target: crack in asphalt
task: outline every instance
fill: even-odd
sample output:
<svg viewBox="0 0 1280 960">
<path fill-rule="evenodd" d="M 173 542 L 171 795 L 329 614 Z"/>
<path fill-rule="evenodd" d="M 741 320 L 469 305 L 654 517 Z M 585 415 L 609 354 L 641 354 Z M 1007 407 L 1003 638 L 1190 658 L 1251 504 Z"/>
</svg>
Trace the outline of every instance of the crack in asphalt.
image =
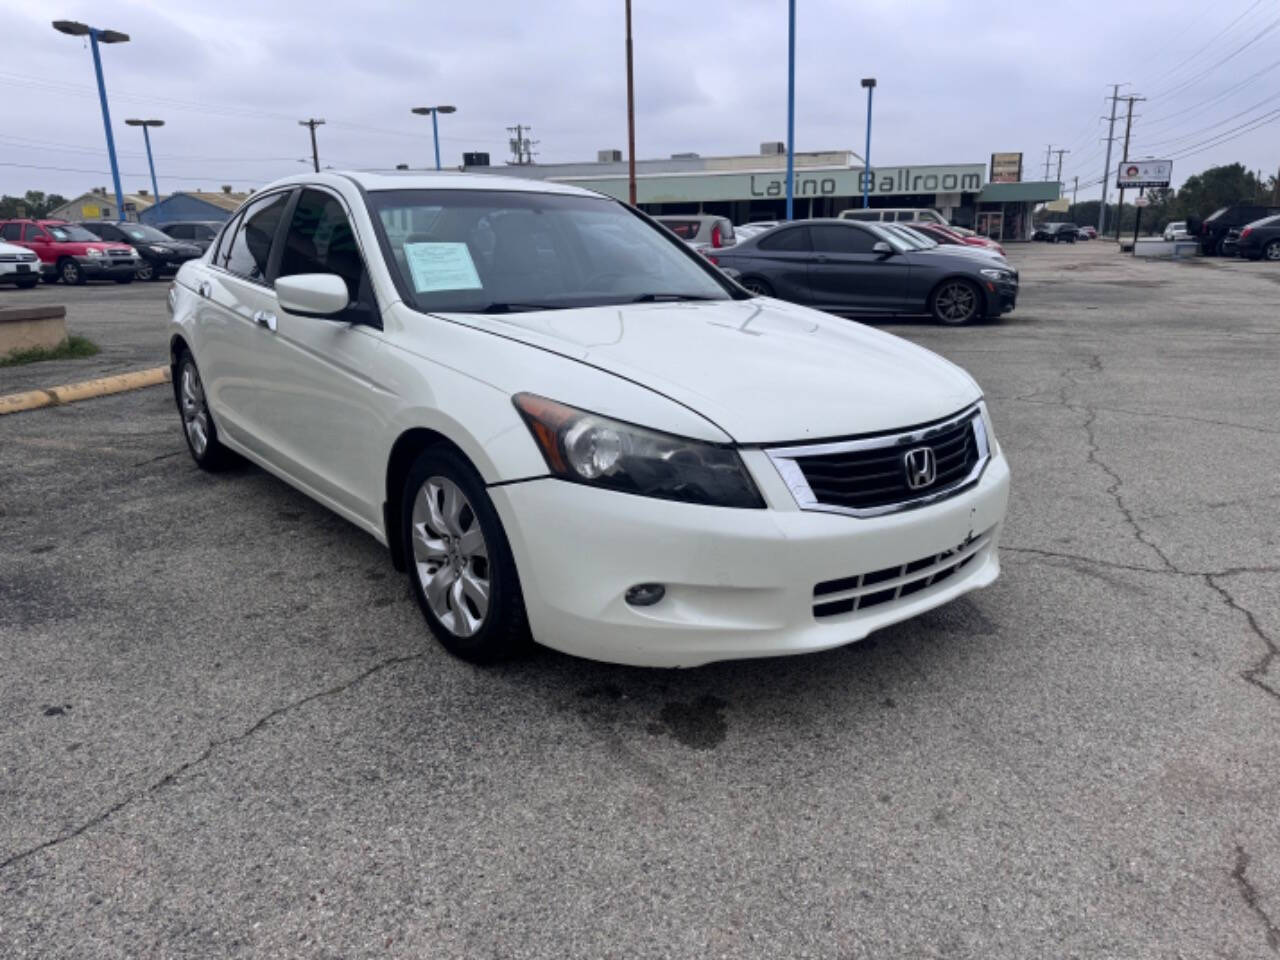
<svg viewBox="0 0 1280 960">
<path fill-rule="evenodd" d="M 1220 426 L 1228 428 L 1274 436 L 1280 435 L 1280 431 L 1256 426 L 1177 414 L 1170 414 L 1148 411 L 1143 411 L 1099 405 L 1095 405 L 1090 409 L 1144 418 L 1166 419 L 1181 422 Z M 1078 404 L 1043 398 L 1046 391 L 1038 390 L 1028 394 L 1007 396 L 987 396 L 989 401 L 1030 403 L 1045 406 L 1060 406 L 1083 413 L 1087 408 Z"/>
<path fill-rule="evenodd" d="M 1123 481 L 1119 474 L 1099 455 L 1099 449 L 1094 430 L 1097 413 L 1092 407 L 1085 407 L 1087 417 L 1083 425 L 1088 443 L 1087 460 L 1100 469 L 1113 481 L 1106 491 L 1112 498 L 1133 533 L 1135 539 L 1146 547 L 1159 558 L 1166 570 L 1170 572 L 1181 572 L 1161 548 L 1150 539 L 1121 495 Z"/>
<path fill-rule="evenodd" d="M 1242 679 L 1280 701 L 1280 690 L 1265 681 L 1272 663 L 1280 653 L 1276 643 L 1261 627 L 1254 613 L 1239 603 L 1232 594 L 1217 580 L 1228 574 L 1216 574 L 1210 573 L 1202 575 L 1205 583 L 1218 594 L 1229 608 L 1243 615 L 1252 632 L 1264 644 L 1264 651 L 1260 659 L 1252 666 L 1241 673 Z"/>
<path fill-rule="evenodd" d="M 32 847 L 14 854 L 0 862 L 1 871 L 34 855 L 70 840 L 101 824 L 129 805 L 172 784 L 185 773 L 209 760 L 217 749 L 249 739 L 276 718 L 315 701 L 345 692 L 377 673 L 397 665 L 422 659 L 426 653 L 389 658 L 373 665 L 354 677 L 334 686 L 318 691 L 274 709 L 237 734 L 211 741 L 198 756 L 183 763 L 149 785 L 130 794 L 80 825 Z"/>
<path fill-rule="evenodd" d="M 1232 879 L 1240 889 L 1240 893 L 1246 904 L 1265 926 L 1267 944 L 1273 951 L 1280 952 L 1280 927 L 1271 918 L 1262 906 L 1259 893 L 1249 880 L 1247 874 L 1250 858 L 1242 845 L 1236 844 L 1236 862 L 1231 874 Z"/>
<path fill-rule="evenodd" d="M 1039 557 L 1059 559 L 1066 561 L 1076 561 L 1093 565 L 1144 573 L 1163 574 L 1179 574 L 1183 572 L 1159 568 L 1127 564 L 1084 555 L 1027 547 L 1018 547 L 1001 544 L 999 550 L 1017 553 L 1023 553 Z"/>
</svg>

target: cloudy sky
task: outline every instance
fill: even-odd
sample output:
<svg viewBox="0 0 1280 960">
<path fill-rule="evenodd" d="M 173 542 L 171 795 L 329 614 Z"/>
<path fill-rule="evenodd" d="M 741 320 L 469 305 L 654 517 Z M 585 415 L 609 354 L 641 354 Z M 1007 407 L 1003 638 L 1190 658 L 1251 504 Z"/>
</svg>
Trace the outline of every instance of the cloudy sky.
<svg viewBox="0 0 1280 960">
<path fill-rule="evenodd" d="M 497 164 L 508 155 L 505 126 L 531 124 L 543 162 L 590 159 L 599 148 L 626 148 L 623 0 L 347 0 L 224 0 L 198 5 L 170 0 L 5 0 L 0 17 L 0 193 L 38 189 L 70 196 L 110 181 L 90 53 L 83 40 L 54 32 L 51 19 L 74 19 L 130 34 L 131 42 L 102 49 L 125 191 L 149 186 L 141 132 L 124 124 L 127 117 L 157 117 L 167 122 L 153 137 L 160 190 L 256 186 L 302 169 L 310 144 L 299 119 L 320 116 L 320 162 L 338 167 L 424 166 L 431 158 L 430 120 L 409 113 L 418 104 L 456 104 L 459 112 L 440 121 L 443 163 L 458 164 L 463 150 L 488 150 Z M 1082 196 L 1097 196 L 1110 82 L 1151 98 L 1135 110 L 1133 156 L 1175 156 L 1175 181 L 1213 164 L 1238 160 L 1273 175 L 1280 159 L 1280 0 L 1133 0 L 1122 7 L 1102 0 L 992 4 L 989 0 L 798 0 L 796 150 L 862 149 L 866 103 L 859 77 L 877 76 L 872 156 L 876 164 L 986 162 L 992 151 L 1023 151 L 1026 178 L 1043 175 L 1046 146 L 1065 147 L 1064 181 L 1079 175 Z M 786 0 L 634 0 L 637 153 L 642 159 L 691 150 L 705 155 L 756 152 L 761 141 L 786 138 Z"/>
</svg>

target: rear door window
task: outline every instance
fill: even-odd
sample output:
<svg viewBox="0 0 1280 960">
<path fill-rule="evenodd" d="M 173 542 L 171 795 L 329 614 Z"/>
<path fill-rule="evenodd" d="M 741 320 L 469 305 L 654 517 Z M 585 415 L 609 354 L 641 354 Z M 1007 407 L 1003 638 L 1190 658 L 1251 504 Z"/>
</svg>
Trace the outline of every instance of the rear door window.
<svg viewBox="0 0 1280 960">
<path fill-rule="evenodd" d="M 779 229 L 760 239 L 757 245 L 760 249 L 778 252 L 805 252 L 810 251 L 809 228 L 803 227 L 794 227 L 783 229 Z"/>
<path fill-rule="evenodd" d="M 247 208 L 238 229 L 225 254 L 225 267 L 228 271 L 258 283 L 265 283 L 272 246 L 280 224 L 289 195 L 287 191 L 257 200 Z"/>
<path fill-rule="evenodd" d="M 661 220 L 660 222 L 679 237 L 685 240 L 691 240 L 695 239 L 698 233 L 700 225 L 699 221 L 695 220 Z"/>
<path fill-rule="evenodd" d="M 25 230 L 25 240 L 29 242 L 47 240 L 48 238 L 42 228 L 34 224 L 27 224 Z"/>
<path fill-rule="evenodd" d="M 832 224 L 812 225 L 810 229 L 814 251 L 833 254 L 871 254 L 876 238 L 864 229 L 856 227 Z"/>
<path fill-rule="evenodd" d="M 877 221 L 881 218 L 879 211 L 871 210 L 859 210 L 861 211 L 850 212 L 846 211 L 841 218 L 859 221 Z"/>
<path fill-rule="evenodd" d="M 16 241 L 20 239 L 22 224 L 10 223 L 0 227 L 0 239 L 8 241 Z"/>
<path fill-rule="evenodd" d="M 192 227 L 187 224 L 175 224 L 163 229 L 167 234 L 176 239 L 192 239 Z"/>
</svg>

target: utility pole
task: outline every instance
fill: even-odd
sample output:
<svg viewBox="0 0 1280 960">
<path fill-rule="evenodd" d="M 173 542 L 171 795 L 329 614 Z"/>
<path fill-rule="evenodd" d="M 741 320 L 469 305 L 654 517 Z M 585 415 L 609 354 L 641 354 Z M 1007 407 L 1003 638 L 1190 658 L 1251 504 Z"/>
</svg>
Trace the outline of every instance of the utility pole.
<svg viewBox="0 0 1280 960">
<path fill-rule="evenodd" d="M 320 119 L 313 118 L 303 121 L 299 121 L 299 125 L 305 126 L 309 127 L 311 144 L 313 157 L 313 168 L 316 173 L 320 173 L 320 166 L 318 160 L 318 152 L 316 136 L 316 127 L 325 124 L 325 119 Z"/>
<path fill-rule="evenodd" d="M 1075 175 L 1073 185 L 1073 196 L 1072 203 L 1073 209 L 1077 204 L 1078 185 L 1079 177 Z"/>
<path fill-rule="evenodd" d="M 1061 185 L 1062 178 L 1061 173 L 1062 169 L 1063 157 L 1065 153 L 1071 151 L 1064 149 L 1059 149 L 1055 151 L 1052 151 L 1058 154 L 1056 181 Z"/>
<path fill-rule="evenodd" d="M 1049 171 L 1053 149 L 1051 144 L 1047 145 L 1043 179 L 1047 182 L 1049 179 Z"/>
<path fill-rule="evenodd" d="M 1126 124 L 1122 163 L 1127 162 L 1130 142 L 1131 127 L 1133 116 L 1133 105 L 1135 101 L 1145 101 L 1145 97 L 1130 94 L 1126 99 L 1128 104 L 1127 109 Z M 1120 234 L 1124 195 L 1124 187 L 1119 187 L 1116 233 L 1116 238 L 1119 242 Z"/>
<path fill-rule="evenodd" d="M 506 128 L 510 133 L 514 133 L 514 137 L 509 140 L 509 145 L 516 165 L 532 165 L 534 153 L 532 147 L 540 142 L 529 139 L 528 135 L 533 129 L 522 124 L 518 124 Z"/>
<path fill-rule="evenodd" d="M 1114 139 L 1114 131 L 1119 84 L 1114 84 L 1113 89 L 1111 114 L 1104 167 L 1104 175 L 1102 181 L 1102 191 L 1098 225 L 1098 232 L 1100 236 L 1105 235 L 1105 219 L 1107 198 L 1111 168 L 1111 152 Z"/>
<path fill-rule="evenodd" d="M 627 105 L 628 139 L 628 165 L 629 203 L 634 207 L 637 203 L 635 140 L 632 25 L 631 10 L 631 0 L 626 0 L 625 5 Z"/>
</svg>

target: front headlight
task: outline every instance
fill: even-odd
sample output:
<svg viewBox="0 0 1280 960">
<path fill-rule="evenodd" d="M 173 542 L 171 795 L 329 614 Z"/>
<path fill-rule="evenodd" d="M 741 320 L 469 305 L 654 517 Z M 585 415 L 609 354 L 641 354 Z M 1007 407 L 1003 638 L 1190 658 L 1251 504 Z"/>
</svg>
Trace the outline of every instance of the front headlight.
<svg viewBox="0 0 1280 960">
<path fill-rule="evenodd" d="M 165 255 L 170 252 L 168 248 L 157 245 L 150 245 L 149 250 L 153 253 L 161 255 Z"/>
<path fill-rule="evenodd" d="M 95 248 L 86 248 L 86 255 L 90 257 L 101 257 L 104 255 L 102 250 Z"/>
<path fill-rule="evenodd" d="M 737 452 L 731 448 L 654 431 L 564 405 L 533 394 L 515 394 L 512 402 L 523 416 L 554 477 L 655 498 L 726 507 L 763 508 L 764 503 Z"/>
<path fill-rule="evenodd" d="M 981 275 L 990 279 L 1007 282 L 1012 279 L 1013 275 L 1010 271 L 1001 269 L 991 268 L 985 268 L 980 270 Z"/>
</svg>

